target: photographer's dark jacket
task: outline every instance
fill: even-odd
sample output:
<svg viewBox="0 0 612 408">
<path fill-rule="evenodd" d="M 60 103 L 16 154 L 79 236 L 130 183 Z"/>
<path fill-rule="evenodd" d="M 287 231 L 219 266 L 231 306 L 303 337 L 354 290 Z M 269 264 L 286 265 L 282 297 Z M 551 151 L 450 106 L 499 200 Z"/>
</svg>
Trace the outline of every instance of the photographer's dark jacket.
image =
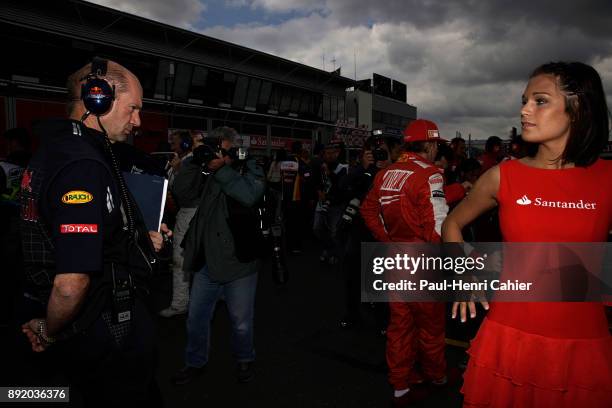
<svg viewBox="0 0 612 408">
<path fill-rule="evenodd" d="M 329 175 L 327 175 L 326 180 L 322 175 L 318 190 L 326 192 L 326 198 L 330 203 L 332 205 L 345 205 L 340 185 L 345 177 L 346 178 L 348 171 L 348 165 L 337 162 L 332 164 L 328 164 L 329 168 Z"/>
<path fill-rule="evenodd" d="M 190 160 L 185 160 L 182 165 L 180 171 L 175 175 L 173 184 L 171 187 L 171 193 L 179 208 L 194 208 L 198 207 L 204 183 L 204 178 L 201 167 L 195 164 Z"/>
<path fill-rule="evenodd" d="M 260 261 L 256 259 L 249 262 L 242 262 L 237 258 L 234 238 L 228 222 L 230 215 L 228 209 L 228 196 L 235 200 L 243 206 L 251 208 L 257 205 L 262 199 L 265 189 L 265 175 L 263 169 L 255 164 L 255 159 L 246 161 L 246 170 L 243 175 L 229 165 L 223 166 L 207 179 L 198 209 L 191 222 L 183 242 L 184 252 L 184 260 L 183 267 L 186 272 L 195 273 L 207 264 L 209 277 L 214 281 L 222 283 L 230 282 L 257 272 L 259 268 Z"/>
<path fill-rule="evenodd" d="M 79 316 L 89 313 L 97 316 L 105 307 L 110 299 L 111 283 L 109 271 L 111 267 L 129 270 L 140 287 L 152 272 L 155 259 L 148 233 L 141 220 L 136 206 L 132 201 L 135 223 L 135 240 L 130 239 L 121 209 L 122 199 L 106 152 L 104 135 L 75 121 L 67 120 L 51 120 L 38 123 L 33 132 L 40 136 L 41 145 L 25 171 L 21 184 L 21 232 L 28 294 L 46 305 L 56 273 L 86 273 L 91 279 L 88 295 Z"/>
<path fill-rule="evenodd" d="M 364 199 L 372 185 L 375 176 L 379 170 L 374 164 L 366 169 L 359 163 L 348 171 L 347 176 L 342 178 L 339 182 L 339 188 L 343 202 L 347 203 L 356 198 L 361 203 Z M 352 224 L 351 233 L 355 238 L 352 243 L 357 245 L 356 251 L 360 249 L 360 243 L 374 240 L 370 233 L 369 229 L 365 225 L 360 213 L 358 213 L 352 217 Z"/>
<path fill-rule="evenodd" d="M 375 176 L 379 169 L 372 164 L 367 170 L 359 163 L 348 171 L 347 175 L 339 180 L 338 185 L 342 199 L 342 201 L 349 202 L 351 199 L 356 198 L 362 202 L 371 187 Z"/>
</svg>

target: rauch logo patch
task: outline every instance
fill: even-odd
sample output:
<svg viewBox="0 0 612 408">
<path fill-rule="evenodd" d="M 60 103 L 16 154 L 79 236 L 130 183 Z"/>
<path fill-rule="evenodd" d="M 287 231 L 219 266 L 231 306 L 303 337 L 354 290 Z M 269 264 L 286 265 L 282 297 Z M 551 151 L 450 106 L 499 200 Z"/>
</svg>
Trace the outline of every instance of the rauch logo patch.
<svg viewBox="0 0 612 408">
<path fill-rule="evenodd" d="M 62 202 L 66 204 L 84 204 L 93 201 L 93 195 L 86 191 L 70 191 L 64 194 L 62 198 Z"/>
</svg>

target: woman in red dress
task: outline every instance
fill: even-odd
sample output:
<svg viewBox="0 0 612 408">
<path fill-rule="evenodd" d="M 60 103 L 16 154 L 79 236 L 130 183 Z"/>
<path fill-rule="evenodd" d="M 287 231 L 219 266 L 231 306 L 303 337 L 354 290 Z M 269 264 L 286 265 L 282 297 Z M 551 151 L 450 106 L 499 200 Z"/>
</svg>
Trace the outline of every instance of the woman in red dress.
<svg viewBox="0 0 612 408">
<path fill-rule="evenodd" d="M 606 242 L 612 223 L 612 163 L 597 158 L 608 141 L 609 123 L 605 95 L 600 77 L 592 67 L 581 63 L 551 63 L 538 67 L 531 76 L 522 99 L 521 120 L 524 141 L 538 144 L 536 156 L 504 162 L 483 174 L 467 197 L 447 218 L 443 227 L 443 239 L 448 242 L 462 242 L 461 229 L 484 212 L 498 205 L 502 234 L 505 242 Z M 470 356 L 462 390 L 465 407 L 612 407 L 612 343 L 603 303 L 530 303 L 492 302 L 490 310 L 468 352 Z M 476 311 L 473 301 L 453 304 L 453 318 L 459 314 L 464 322 L 468 313 L 474 318 Z M 554 207 L 538 205 L 543 200 L 554 202 L 579 202 L 596 204 L 577 208 Z"/>
</svg>

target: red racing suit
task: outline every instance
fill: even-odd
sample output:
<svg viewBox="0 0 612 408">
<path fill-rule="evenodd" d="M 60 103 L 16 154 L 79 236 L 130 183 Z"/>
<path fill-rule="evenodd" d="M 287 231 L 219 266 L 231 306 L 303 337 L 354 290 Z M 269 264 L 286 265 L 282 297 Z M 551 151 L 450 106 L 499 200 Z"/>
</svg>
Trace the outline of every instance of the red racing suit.
<svg viewBox="0 0 612 408">
<path fill-rule="evenodd" d="M 396 163 L 379 172 L 375 178 L 373 184 L 360 209 L 362 217 L 375 238 L 382 242 L 441 242 L 441 226 L 448 212 L 444 191 L 444 179 L 441 171 L 432 163 L 414 153 L 404 153 Z M 439 380 L 446 374 L 445 347 L 445 304 L 440 302 L 396 302 L 390 301 L 390 318 L 387 334 L 386 358 L 389 369 L 389 381 L 396 390 L 406 389 L 411 385 L 425 379 L 414 370 L 417 354 L 425 378 L 431 380 Z"/>
</svg>

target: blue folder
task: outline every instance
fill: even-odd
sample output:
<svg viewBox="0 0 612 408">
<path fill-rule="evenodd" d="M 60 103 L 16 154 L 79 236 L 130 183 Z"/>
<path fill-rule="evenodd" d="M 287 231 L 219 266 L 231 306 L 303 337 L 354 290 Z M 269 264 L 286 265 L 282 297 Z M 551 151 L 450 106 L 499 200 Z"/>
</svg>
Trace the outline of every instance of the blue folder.
<svg viewBox="0 0 612 408">
<path fill-rule="evenodd" d="M 166 178 L 154 175 L 143 173 L 139 174 L 135 173 L 122 172 L 125 180 L 127 187 L 137 204 L 143 217 L 148 230 L 159 232 L 164 211 L 166 199 L 168 182 Z"/>
</svg>

